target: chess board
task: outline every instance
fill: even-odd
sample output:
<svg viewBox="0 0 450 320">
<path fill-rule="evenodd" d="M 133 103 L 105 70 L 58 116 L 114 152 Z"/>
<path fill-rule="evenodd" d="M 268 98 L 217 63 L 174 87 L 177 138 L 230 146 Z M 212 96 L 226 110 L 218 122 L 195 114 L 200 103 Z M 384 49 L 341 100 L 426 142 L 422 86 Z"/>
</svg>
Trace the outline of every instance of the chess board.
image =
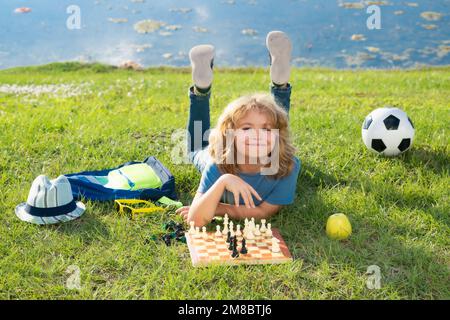
<svg viewBox="0 0 450 320">
<path fill-rule="evenodd" d="M 267 238 L 262 236 L 257 237 L 253 240 L 246 240 L 247 254 L 241 254 L 236 258 L 231 258 L 231 252 L 228 248 L 228 244 L 226 241 L 226 236 L 216 237 L 214 232 L 208 232 L 208 238 L 204 239 L 200 236 L 194 236 L 186 233 L 186 238 L 193 266 L 205 266 L 213 264 L 233 265 L 248 264 L 277 264 L 291 262 L 293 259 L 285 242 L 277 229 L 272 229 L 273 236 L 279 240 L 280 252 L 274 254 L 271 250 L 271 238 Z M 238 249 L 240 252 L 242 237 L 238 237 Z"/>
</svg>

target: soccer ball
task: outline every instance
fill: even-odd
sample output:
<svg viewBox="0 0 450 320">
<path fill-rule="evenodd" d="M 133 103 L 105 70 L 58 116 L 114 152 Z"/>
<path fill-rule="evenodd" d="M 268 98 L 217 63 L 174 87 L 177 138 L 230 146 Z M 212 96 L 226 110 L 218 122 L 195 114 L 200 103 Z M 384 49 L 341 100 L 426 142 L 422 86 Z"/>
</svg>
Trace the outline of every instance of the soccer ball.
<svg viewBox="0 0 450 320">
<path fill-rule="evenodd" d="M 364 143 L 368 149 L 380 154 L 387 156 L 396 156 L 408 150 L 412 145 L 415 132 L 414 126 L 411 120 L 404 111 L 398 108 L 388 107 L 379 108 L 371 112 L 365 119 L 362 126 L 362 138 Z"/>
</svg>

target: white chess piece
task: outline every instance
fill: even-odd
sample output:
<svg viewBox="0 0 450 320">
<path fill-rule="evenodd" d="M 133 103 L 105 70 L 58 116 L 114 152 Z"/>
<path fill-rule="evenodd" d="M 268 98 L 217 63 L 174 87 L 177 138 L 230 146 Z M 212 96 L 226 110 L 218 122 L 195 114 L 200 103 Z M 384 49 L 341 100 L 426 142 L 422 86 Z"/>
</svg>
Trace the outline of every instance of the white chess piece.
<svg viewBox="0 0 450 320">
<path fill-rule="evenodd" d="M 220 230 L 220 225 L 217 225 L 216 227 L 216 231 L 215 235 L 216 237 L 220 237 L 222 236 L 222 232 Z"/>
<path fill-rule="evenodd" d="M 253 232 L 255 227 L 256 226 L 255 223 L 255 219 L 256 218 L 252 217 L 250 222 L 252 230 Z"/>
<path fill-rule="evenodd" d="M 196 238 L 199 238 L 200 236 L 200 228 L 199 227 L 195 227 L 195 232 L 193 236 Z"/>
<path fill-rule="evenodd" d="M 194 221 L 190 221 L 190 227 L 189 232 L 188 230 L 189 235 L 194 235 L 195 233 L 195 225 Z"/>
<path fill-rule="evenodd" d="M 267 225 L 267 229 L 265 233 L 265 236 L 268 237 L 272 237 L 273 233 L 272 234 L 271 223 L 268 223 Z"/>
<path fill-rule="evenodd" d="M 231 220 L 229 223 L 229 227 L 230 237 L 233 237 L 235 235 L 234 228 L 234 224 Z"/>
<path fill-rule="evenodd" d="M 238 224 L 236 227 L 236 230 L 235 235 L 239 237 L 242 236 L 242 233 L 240 229 L 242 227 Z"/>
<path fill-rule="evenodd" d="M 206 232 L 206 228 L 204 225 L 202 228 L 202 235 L 201 235 L 203 239 L 207 239 L 208 238 L 208 234 Z"/>
<path fill-rule="evenodd" d="M 281 251 L 279 244 L 279 240 L 274 237 L 272 237 L 272 244 L 271 248 L 273 253 L 277 253 Z"/>
<path fill-rule="evenodd" d="M 224 226 L 222 232 L 222 234 L 226 236 L 229 230 L 228 227 L 228 222 L 225 223 L 225 219 L 224 221 Z"/>
<path fill-rule="evenodd" d="M 255 227 L 254 234 L 256 236 L 261 236 L 260 227 L 259 223 L 258 225 L 257 223 Z"/>
<path fill-rule="evenodd" d="M 244 227 L 242 231 L 242 232 L 244 236 L 244 238 L 247 232 L 248 226 L 248 219 L 246 218 L 244 222 Z"/>
<path fill-rule="evenodd" d="M 266 226 L 266 219 L 262 219 L 261 222 L 261 226 L 260 231 L 261 233 L 265 233 L 267 229 Z"/>
<path fill-rule="evenodd" d="M 253 230 L 251 226 L 251 222 L 249 222 L 249 225 L 248 225 L 246 233 L 244 237 L 249 240 L 251 240 L 255 239 L 255 234 L 254 236 Z"/>
<path fill-rule="evenodd" d="M 223 219 L 224 225 L 228 225 L 229 221 L 229 219 L 228 214 L 225 214 Z"/>
</svg>

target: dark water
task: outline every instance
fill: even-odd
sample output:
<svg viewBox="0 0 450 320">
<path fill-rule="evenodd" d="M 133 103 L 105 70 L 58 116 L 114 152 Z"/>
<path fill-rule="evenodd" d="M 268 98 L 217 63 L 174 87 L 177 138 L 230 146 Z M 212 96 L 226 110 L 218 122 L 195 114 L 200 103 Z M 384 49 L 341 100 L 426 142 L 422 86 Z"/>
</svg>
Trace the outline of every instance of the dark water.
<svg viewBox="0 0 450 320">
<path fill-rule="evenodd" d="M 316 0 L 279 1 L 259 0 L 211 1 L 202 0 L 178 1 L 127 0 L 110 1 L 0 0 L 0 68 L 70 60 L 91 61 L 119 64 L 126 60 L 133 60 L 145 66 L 158 65 L 189 65 L 187 53 L 194 44 L 211 43 L 216 46 L 217 53 L 216 64 L 220 66 L 234 66 L 267 65 L 268 59 L 264 42 L 266 33 L 271 30 L 283 30 L 289 34 L 294 43 L 293 62 L 297 65 L 317 65 L 342 68 L 349 67 L 372 67 L 376 68 L 411 67 L 424 64 L 431 65 L 450 65 L 450 0 L 376 1 L 386 4 L 381 6 L 381 30 L 368 30 L 367 24 L 366 2 L 362 1 L 364 8 L 347 8 L 341 4 L 358 1 Z M 78 5 L 81 11 L 81 29 L 70 30 L 65 26 L 69 15 L 66 10 L 69 5 Z M 158 30 L 144 34 L 137 33 L 133 25 L 139 21 L 147 19 L 156 20 L 166 24 Z M 30 13 L 14 13 L 15 8 L 26 6 L 32 9 Z M 429 11 L 438 13 L 426 19 L 420 14 Z M 121 24 L 108 19 L 125 19 Z M 244 29 L 252 29 L 243 35 Z M 358 41 L 352 40 L 352 34 Z"/>
</svg>

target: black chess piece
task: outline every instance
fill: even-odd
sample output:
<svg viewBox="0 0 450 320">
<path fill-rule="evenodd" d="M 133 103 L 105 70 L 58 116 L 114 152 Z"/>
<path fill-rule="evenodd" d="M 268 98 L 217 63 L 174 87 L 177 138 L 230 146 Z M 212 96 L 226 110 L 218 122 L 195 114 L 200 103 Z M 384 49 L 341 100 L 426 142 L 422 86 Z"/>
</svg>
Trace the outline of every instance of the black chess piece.
<svg viewBox="0 0 450 320">
<path fill-rule="evenodd" d="M 185 232 L 184 230 L 178 229 L 175 231 L 175 235 L 177 238 L 180 237 L 184 236 Z"/>
<path fill-rule="evenodd" d="M 231 256 L 232 258 L 236 258 L 239 257 L 239 253 L 237 249 L 236 248 L 232 251 Z"/>
<path fill-rule="evenodd" d="M 226 242 L 229 243 L 231 242 L 231 232 L 229 231 L 228 230 Z"/>
<path fill-rule="evenodd" d="M 169 234 L 167 234 L 162 237 L 162 238 L 166 245 L 169 246 L 171 245 L 171 235 Z"/>
<path fill-rule="evenodd" d="M 248 252 L 248 251 L 246 247 L 246 241 L 244 237 L 242 240 L 242 244 L 240 252 L 242 254 L 247 254 Z"/>
<path fill-rule="evenodd" d="M 230 237 L 229 246 L 228 248 L 230 251 L 233 250 L 234 246 L 234 242 L 232 237 Z"/>
<path fill-rule="evenodd" d="M 235 235 L 232 239 L 231 244 L 232 242 L 232 251 L 231 256 L 232 258 L 236 258 L 239 257 L 239 253 L 237 249 L 237 238 Z"/>
</svg>

